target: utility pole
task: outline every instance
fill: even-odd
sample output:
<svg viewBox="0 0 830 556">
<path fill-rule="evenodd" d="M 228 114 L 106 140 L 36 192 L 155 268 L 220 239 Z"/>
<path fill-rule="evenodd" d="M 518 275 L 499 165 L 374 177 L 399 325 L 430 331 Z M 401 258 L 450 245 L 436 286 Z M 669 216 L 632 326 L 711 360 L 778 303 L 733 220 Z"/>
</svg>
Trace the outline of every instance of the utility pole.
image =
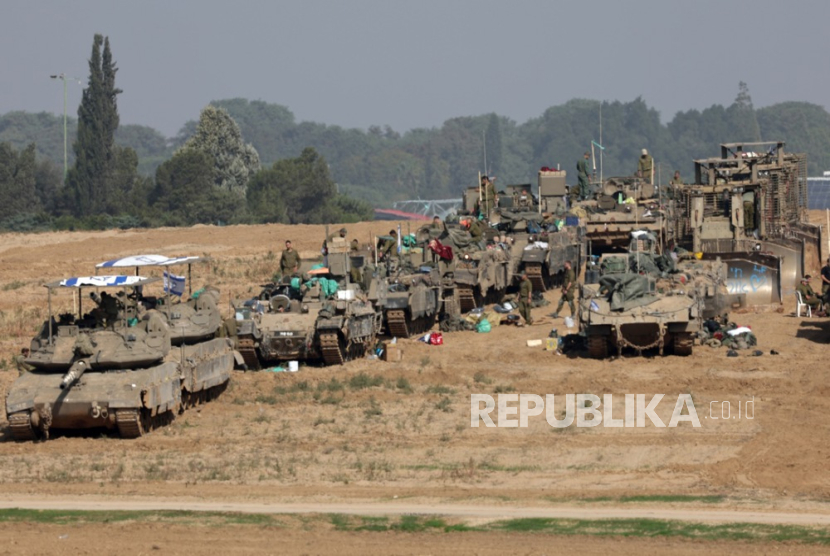
<svg viewBox="0 0 830 556">
<path fill-rule="evenodd" d="M 55 79 L 59 79 L 63 81 L 63 120 L 64 142 L 64 181 L 66 180 L 68 169 L 67 142 L 67 76 L 63 73 L 56 75 L 51 75 L 50 78 Z M 79 85 L 82 82 L 77 78 L 68 78 L 78 82 Z"/>
</svg>

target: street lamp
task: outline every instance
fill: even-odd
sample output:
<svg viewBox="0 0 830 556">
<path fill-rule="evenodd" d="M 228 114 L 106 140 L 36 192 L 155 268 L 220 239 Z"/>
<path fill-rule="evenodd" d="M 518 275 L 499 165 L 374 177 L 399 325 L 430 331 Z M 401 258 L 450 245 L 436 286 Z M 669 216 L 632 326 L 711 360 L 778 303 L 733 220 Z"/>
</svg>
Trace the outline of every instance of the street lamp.
<svg viewBox="0 0 830 556">
<path fill-rule="evenodd" d="M 51 75 L 50 78 L 55 79 L 59 79 L 63 81 L 63 95 L 64 105 L 63 116 L 64 138 L 64 180 L 66 180 L 68 170 L 67 155 L 67 82 L 66 84 L 67 76 L 63 73 L 56 75 Z M 80 86 L 81 80 L 73 77 L 69 77 L 72 81 L 77 81 Z"/>
</svg>

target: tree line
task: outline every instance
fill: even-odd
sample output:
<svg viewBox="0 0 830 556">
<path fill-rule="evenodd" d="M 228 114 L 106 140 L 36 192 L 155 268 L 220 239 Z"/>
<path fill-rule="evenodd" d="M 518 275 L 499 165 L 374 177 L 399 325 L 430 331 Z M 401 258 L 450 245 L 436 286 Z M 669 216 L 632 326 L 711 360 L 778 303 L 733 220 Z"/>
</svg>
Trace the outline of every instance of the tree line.
<svg viewBox="0 0 830 556">
<path fill-rule="evenodd" d="M 676 169 L 688 180 L 692 178 L 692 160 L 717 155 L 720 142 L 785 140 L 790 151 L 806 152 L 811 175 L 830 168 L 830 114 L 820 105 L 791 101 L 756 110 L 746 84 L 740 83 L 733 104 L 679 112 L 666 125 L 641 97 L 629 102 L 573 99 L 521 124 L 495 114 L 450 119 L 438 128 L 413 129 L 402 134 L 388 127 L 372 126 L 367 131 L 298 121 L 287 107 L 243 99 L 215 100 L 170 140 L 148 126 L 118 125 L 116 69 L 108 39 L 96 34 L 89 63 L 91 73 L 77 114 L 68 127 L 74 138 L 70 172 L 63 180 L 62 118 L 54 115 L 15 112 L 0 116 L 0 227 L 5 229 L 80 228 L 263 222 L 316 223 L 370 219 L 372 206 L 387 206 L 395 200 L 457 198 L 465 187 L 476 184 L 479 170 L 498 177 L 497 185 L 533 182 L 539 167 L 560 165 L 574 177 L 575 165 L 594 140 L 604 145 L 602 168 L 605 176 L 633 174 L 641 148 L 648 148 L 658 164 L 660 178 L 666 183 Z"/>
</svg>

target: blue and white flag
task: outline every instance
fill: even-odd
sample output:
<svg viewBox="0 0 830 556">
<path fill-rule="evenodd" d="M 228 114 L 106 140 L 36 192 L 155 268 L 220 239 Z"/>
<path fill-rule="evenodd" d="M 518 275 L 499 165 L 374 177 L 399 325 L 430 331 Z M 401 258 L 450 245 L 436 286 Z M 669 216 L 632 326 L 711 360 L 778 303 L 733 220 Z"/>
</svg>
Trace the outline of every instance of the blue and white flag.
<svg viewBox="0 0 830 556">
<path fill-rule="evenodd" d="M 590 307 L 591 311 L 595 312 L 599 312 L 599 305 L 596 303 L 597 302 L 592 300 L 590 304 Z"/>
<path fill-rule="evenodd" d="M 179 276 L 166 271 L 163 273 L 164 291 L 166 293 L 170 293 L 174 295 L 181 296 L 184 294 L 186 279 L 184 276 Z"/>
</svg>

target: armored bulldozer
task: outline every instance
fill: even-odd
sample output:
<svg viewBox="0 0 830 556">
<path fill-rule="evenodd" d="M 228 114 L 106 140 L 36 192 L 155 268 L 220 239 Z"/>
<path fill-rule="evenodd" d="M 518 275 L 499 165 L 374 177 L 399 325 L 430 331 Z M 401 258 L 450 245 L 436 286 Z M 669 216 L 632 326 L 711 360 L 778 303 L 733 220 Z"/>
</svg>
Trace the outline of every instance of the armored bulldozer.
<svg viewBox="0 0 830 556">
<path fill-rule="evenodd" d="M 350 283 L 348 276 L 354 263 L 362 266 L 362 261 L 351 262 L 352 254 L 342 252 L 335 246 L 329 246 L 328 261 L 329 267 L 309 270 L 309 279 L 304 281 L 299 277 L 287 277 L 280 283 L 265 284 L 258 298 L 234 302 L 239 350 L 249 369 L 259 369 L 263 363 L 302 360 L 322 361 L 326 365 L 340 364 L 354 357 L 359 357 L 373 348 L 382 323 L 381 307 L 385 301 L 385 289 L 369 267 L 364 269 L 362 284 Z"/>
<path fill-rule="evenodd" d="M 597 282 L 583 284 L 579 310 L 580 326 L 587 337 L 589 356 L 596 358 L 606 358 L 612 349 L 620 356 L 624 348 L 632 348 L 640 354 L 645 350 L 656 349 L 662 355 L 667 351 L 680 355 L 691 355 L 693 348 L 695 334 L 701 330 L 702 319 L 720 314 L 728 308 L 740 307 L 744 302 L 741 296 L 728 294 L 726 286 L 726 264 L 721 261 L 676 260 L 669 254 L 661 254 L 656 251 L 657 242 L 652 234 L 644 231 L 634 235 L 628 254 L 607 256 L 600 264 L 601 273 Z"/>
<path fill-rule="evenodd" d="M 49 316 L 38 335 L 31 341 L 31 353 L 26 361 L 34 369 L 22 375 L 11 386 L 6 399 L 6 411 L 12 436 L 18 440 L 33 440 L 39 437 L 48 438 L 51 430 L 116 429 L 123 438 L 134 438 L 155 427 L 171 421 L 182 404 L 183 367 L 193 364 L 171 346 L 170 333 L 164 315 L 156 311 L 141 312 L 135 304 L 130 304 L 126 291 L 142 287 L 154 281 L 138 276 L 97 276 L 66 279 L 46 285 L 49 297 Z M 53 293 L 67 290 L 78 291 L 78 313 L 63 313 L 56 320 L 51 311 Z M 121 289 L 122 296 L 101 294 L 101 305 L 84 314 L 81 291 L 85 287 Z"/>
</svg>

